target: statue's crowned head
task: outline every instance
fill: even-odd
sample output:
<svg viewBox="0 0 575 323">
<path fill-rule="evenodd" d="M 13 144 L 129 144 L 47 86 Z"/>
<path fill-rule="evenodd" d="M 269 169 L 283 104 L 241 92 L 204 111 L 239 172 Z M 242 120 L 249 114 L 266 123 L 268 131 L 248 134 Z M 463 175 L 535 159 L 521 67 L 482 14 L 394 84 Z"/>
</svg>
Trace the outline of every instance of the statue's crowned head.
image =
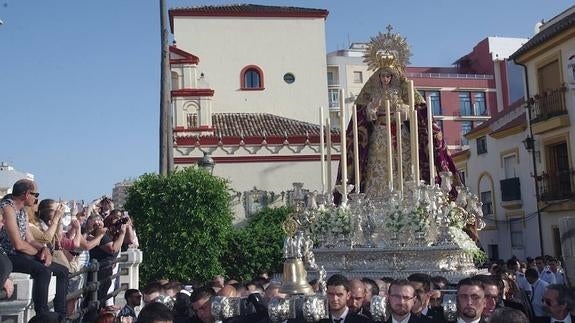
<svg viewBox="0 0 575 323">
<path fill-rule="evenodd" d="M 408 45 L 406 39 L 397 33 L 392 33 L 393 28 L 389 25 L 387 28 L 387 33 L 380 33 L 376 36 L 371 38 L 369 43 L 367 52 L 364 56 L 364 60 L 368 65 L 369 69 L 375 71 L 379 70 L 390 73 L 397 76 L 403 74 L 411 56 L 411 53 Z"/>
</svg>

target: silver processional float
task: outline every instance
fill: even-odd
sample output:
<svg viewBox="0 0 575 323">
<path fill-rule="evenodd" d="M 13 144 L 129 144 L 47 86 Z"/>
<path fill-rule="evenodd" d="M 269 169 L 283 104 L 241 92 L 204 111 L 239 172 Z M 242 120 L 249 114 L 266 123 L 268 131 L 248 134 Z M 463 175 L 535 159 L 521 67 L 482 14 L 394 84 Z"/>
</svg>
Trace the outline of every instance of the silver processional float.
<svg viewBox="0 0 575 323">
<path fill-rule="evenodd" d="M 354 171 L 349 177 L 345 133 L 341 133 L 342 156 L 339 185 L 335 186 L 336 193 L 341 199 L 335 204 L 330 184 L 325 195 L 305 190 L 302 183 L 295 183 L 289 197 L 294 210 L 283 223 L 285 234 L 283 253 L 284 262 L 281 292 L 289 296 L 283 299 L 272 299 L 267 306 L 271 322 L 281 322 L 292 319 L 314 322 L 330 317 L 326 295 L 326 277 L 336 273 L 351 277 L 381 277 L 404 278 L 413 273 L 426 273 L 433 276 L 441 275 L 453 283 L 477 273 L 473 257 L 485 256 L 465 229 L 481 230 L 484 226 L 481 201 L 462 184 L 456 171 L 442 160 L 439 154 L 450 159 L 438 128 L 433 122 L 430 102 L 425 103 L 409 81 L 402 75 L 410 55 L 406 40 L 389 27 L 387 34 L 380 33 L 369 42 L 365 62 L 375 71 L 356 99 L 350 129 L 353 134 L 351 150 Z M 239 301 L 233 298 L 217 297 L 211 305 L 215 318 L 224 319 L 240 315 Z M 385 297 L 373 296 L 371 303 L 371 313 L 375 321 L 385 321 L 387 314 Z M 357 141 L 366 142 L 359 137 L 362 130 L 357 115 L 362 115 L 370 131 L 363 131 L 367 144 L 367 162 L 362 164 Z M 453 298 L 447 297 L 443 307 L 447 317 L 455 318 L 455 303 Z M 316 294 L 308 282 L 312 278 L 318 278 L 320 289 Z M 341 117 L 345 116 L 345 104 L 341 104 Z M 420 171 L 427 174 L 427 181 L 422 181 Z M 419 158 L 427 160 L 424 168 Z M 328 157 L 328 175 L 331 162 Z M 366 167 L 360 172 L 360 164 Z"/>
</svg>

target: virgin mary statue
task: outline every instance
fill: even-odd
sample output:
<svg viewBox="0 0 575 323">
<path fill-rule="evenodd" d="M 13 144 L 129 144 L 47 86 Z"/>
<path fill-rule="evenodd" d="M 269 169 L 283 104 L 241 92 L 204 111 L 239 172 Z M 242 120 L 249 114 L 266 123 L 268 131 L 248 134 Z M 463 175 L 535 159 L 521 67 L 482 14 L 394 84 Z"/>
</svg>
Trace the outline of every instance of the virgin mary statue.
<svg viewBox="0 0 575 323">
<path fill-rule="evenodd" d="M 391 32 L 392 28 L 388 26 L 388 32 L 377 36 L 371 39 L 364 60 L 374 72 L 362 89 L 355 102 L 357 107 L 360 183 L 360 189 L 370 198 L 383 198 L 392 190 L 398 188 L 399 171 L 403 172 L 403 180 L 412 178 L 413 167 L 419 167 L 421 180 L 430 183 L 428 138 L 428 122 L 434 122 L 427 119 L 427 105 L 419 93 L 415 90 L 413 103 L 418 121 L 418 141 L 419 165 L 412 165 L 408 117 L 410 113 L 408 82 L 404 75 L 406 65 L 409 63 L 410 52 L 406 40 L 398 34 Z M 434 159 L 437 174 L 444 171 L 450 171 L 453 175 L 453 187 L 461 185 L 460 177 L 449 153 L 440 128 L 437 124 L 433 123 L 432 127 Z M 351 121 L 346 130 L 347 144 L 347 184 L 355 184 L 353 149 L 353 126 Z M 392 141 L 392 155 L 388 156 L 387 138 L 391 127 Z M 390 102 L 390 119 L 386 118 L 384 107 L 386 101 Z M 387 164 L 388 158 L 392 159 L 393 170 L 390 174 Z M 439 185 L 441 177 L 437 176 L 432 180 Z M 341 167 L 336 181 L 341 184 Z M 399 158 L 402 158 L 402 169 L 398 170 Z M 399 142 L 401 142 L 402 154 L 398 153 Z M 340 196 L 336 193 L 335 202 L 339 203 Z M 398 124 L 396 114 L 401 115 Z M 399 130 L 401 140 L 396 136 Z M 389 184 L 393 178 L 393 187 Z M 391 120 L 389 125 L 386 120 Z"/>
</svg>

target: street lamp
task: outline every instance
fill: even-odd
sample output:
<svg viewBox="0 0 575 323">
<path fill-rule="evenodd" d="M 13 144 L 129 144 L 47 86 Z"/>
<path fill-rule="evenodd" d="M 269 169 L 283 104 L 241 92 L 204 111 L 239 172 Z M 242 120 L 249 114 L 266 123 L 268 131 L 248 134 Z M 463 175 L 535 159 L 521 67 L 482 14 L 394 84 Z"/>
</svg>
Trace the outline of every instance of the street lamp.
<svg viewBox="0 0 575 323">
<path fill-rule="evenodd" d="M 529 152 L 533 151 L 534 149 L 534 145 L 535 139 L 531 136 L 527 136 L 526 139 L 525 139 L 522 141 L 524 145 L 526 150 Z"/>
<path fill-rule="evenodd" d="M 208 152 L 203 152 L 203 157 L 197 161 L 197 166 L 199 167 L 210 174 L 212 174 L 214 166 L 215 166 L 215 161 L 210 156 Z"/>
</svg>

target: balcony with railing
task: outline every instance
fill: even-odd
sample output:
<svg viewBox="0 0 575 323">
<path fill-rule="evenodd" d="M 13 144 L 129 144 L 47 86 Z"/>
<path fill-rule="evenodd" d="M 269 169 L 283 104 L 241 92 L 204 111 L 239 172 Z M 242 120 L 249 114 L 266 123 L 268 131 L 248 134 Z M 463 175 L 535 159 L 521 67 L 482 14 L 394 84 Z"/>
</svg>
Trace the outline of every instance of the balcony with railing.
<svg viewBox="0 0 575 323">
<path fill-rule="evenodd" d="M 575 193 L 573 188 L 573 178 L 575 174 L 575 169 L 566 169 L 564 170 L 559 170 L 546 172 L 542 172 L 537 178 L 541 201 L 553 201 L 569 199 L 575 197 Z"/>
<path fill-rule="evenodd" d="M 529 107 L 531 114 L 531 123 L 536 123 L 548 120 L 554 117 L 568 114 L 565 99 L 566 87 L 561 87 L 561 88 L 550 90 L 536 95 L 529 99 Z"/>
<path fill-rule="evenodd" d="M 486 80 L 490 80 L 494 79 L 494 75 L 476 74 L 469 74 L 447 73 L 428 73 L 406 72 L 405 76 L 410 79 L 415 78 L 437 78 L 460 79 L 471 79 Z"/>
</svg>

